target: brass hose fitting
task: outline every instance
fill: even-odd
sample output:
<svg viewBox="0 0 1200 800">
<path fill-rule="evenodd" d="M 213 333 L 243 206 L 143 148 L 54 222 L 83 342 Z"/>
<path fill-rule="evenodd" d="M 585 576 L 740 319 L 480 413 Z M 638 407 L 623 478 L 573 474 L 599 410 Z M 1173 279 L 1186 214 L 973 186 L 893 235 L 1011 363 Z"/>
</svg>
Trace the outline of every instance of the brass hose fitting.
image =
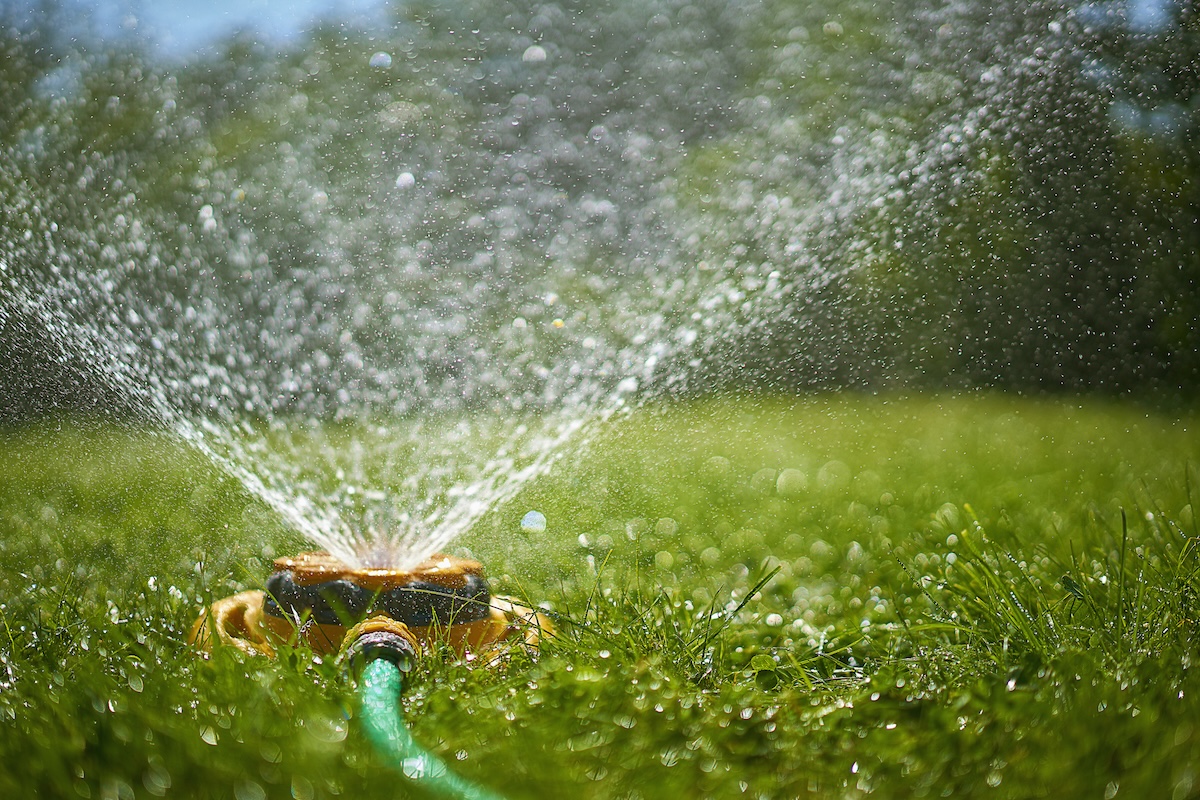
<svg viewBox="0 0 1200 800">
<path fill-rule="evenodd" d="M 420 644 L 407 625 L 380 614 L 357 624 L 347 632 L 339 654 L 339 660 L 350 673 L 357 679 L 368 662 L 380 658 L 390 661 L 403 673 L 411 671 L 420 649 Z"/>
</svg>

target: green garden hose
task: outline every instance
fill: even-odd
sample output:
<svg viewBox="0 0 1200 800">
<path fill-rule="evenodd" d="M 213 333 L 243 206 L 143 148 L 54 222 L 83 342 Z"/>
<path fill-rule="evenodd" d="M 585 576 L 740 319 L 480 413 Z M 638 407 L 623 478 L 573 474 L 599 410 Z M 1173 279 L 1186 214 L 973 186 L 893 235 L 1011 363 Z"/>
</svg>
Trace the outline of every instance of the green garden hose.
<svg viewBox="0 0 1200 800">
<path fill-rule="evenodd" d="M 378 657 L 370 660 L 362 666 L 358 689 L 361 705 L 362 724 L 375 749 L 388 763 L 421 786 L 442 797 L 466 800 L 502 800 L 501 796 L 467 781 L 450 770 L 440 758 L 421 747 L 413 738 L 403 722 L 400 700 L 404 687 L 404 675 L 399 664 L 389 658 Z"/>
</svg>

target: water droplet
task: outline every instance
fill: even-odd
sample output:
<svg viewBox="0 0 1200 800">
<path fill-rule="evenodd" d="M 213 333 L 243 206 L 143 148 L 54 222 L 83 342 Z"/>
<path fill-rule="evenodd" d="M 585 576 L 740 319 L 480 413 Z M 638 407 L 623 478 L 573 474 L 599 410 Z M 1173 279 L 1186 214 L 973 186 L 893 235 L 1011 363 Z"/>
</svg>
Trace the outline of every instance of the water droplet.
<svg viewBox="0 0 1200 800">
<path fill-rule="evenodd" d="M 545 532 L 547 525 L 547 520 L 544 514 L 535 510 L 531 510 L 525 514 L 520 523 L 521 530 L 528 533 L 536 533 Z"/>
<path fill-rule="evenodd" d="M 727 477 L 731 474 L 732 468 L 731 462 L 727 458 L 720 456 L 713 456 L 706 461 L 705 468 L 707 475 L 713 478 L 722 479 Z"/>
<path fill-rule="evenodd" d="M 385 52 L 376 52 L 370 57 L 369 66 L 373 68 L 386 69 L 392 67 L 392 59 L 391 55 Z"/>
<path fill-rule="evenodd" d="M 294 800 L 312 800 L 315 796 L 315 790 L 313 784 L 308 779 L 301 776 L 293 776 L 291 784 L 291 794 Z"/>
<path fill-rule="evenodd" d="M 794 497 L 803 493 L 807 488 L 808 483 L 806 474 L 798 469 L 788 468 L 781 471 L 776 481 L 776 490 L 779 495 L 786 497 Z"/>
<path fill-rule="evenodd" d="M 817 474 L 817 481 L 821 488 L 835 490 L 845 489 L 850 484 L 851 473 L 850 468 L 844 462 L 837 460 L 831 460 L 822 466 Z"/>
<path fill-rule="evenodd" d="M 147 769 L 143 775 L 143 784 L 152 795 L 164 797 L 173 784 L 170 774 L 166 769 L 160 757 L 151 755 Z"/>
<path fill-rule="evenodd" d="M 530 45 L 524 52 L 522 56 L 522 61 L 528 63 L 537 63 L 544 62 L 547 57 L 547 53 L 545 49 L 539 45 Z"/>
<path fill-rule="evenodd" d="M 774 658 L 764 653 L 758 653 L 750 660 L 750 668 L 757 671 L 768 670 L 774 670 L 777 666 Z"/>
<path fill-rule="evenodd" d="M 265 800 L 266 794 L 262 786 L 253 780 L 243 778 L 235 785 L 234 794 L 236 800 Z"/>
<path fill-rule="evenodd" d="M 396 188 L 404 190 L 413 188 L 417 182 L 412 172 L 405 171 L 405 172 L 400 173 L 395 182 Z"/>
</svg>

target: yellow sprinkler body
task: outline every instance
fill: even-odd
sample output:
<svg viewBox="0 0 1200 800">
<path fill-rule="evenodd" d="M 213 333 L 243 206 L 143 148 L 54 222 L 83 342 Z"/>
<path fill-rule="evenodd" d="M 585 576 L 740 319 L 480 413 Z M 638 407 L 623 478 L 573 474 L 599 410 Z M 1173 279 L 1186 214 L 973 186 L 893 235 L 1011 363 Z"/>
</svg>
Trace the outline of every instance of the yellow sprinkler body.
<svg viewBox="0 0 1200 800">
<path fill-rule="evenodd" d="M 319 654 L 336 653 L 362 633 L 364 624 L 387 627 L 390 619 L 419 650 L 428 650 L 438 644 L 448 644 L 461 657 L 486 654 L 502 642 L 511 641 L 536 649 L 541 636 L 551 631 L 549 620 L 542 614 L 505 597 L 491 596 L 481 563 L 439 554 L 409 570 L 351 567 L 325 552 L 306 552 L 292 558 L 278 558 L 264 590 L 245 591 L 214 602 L 194 623 L 189 642 L 207 652 L 218 642 L 251 654 L 273 656 L 279 648 L 303 643 Z"/>
</svg>

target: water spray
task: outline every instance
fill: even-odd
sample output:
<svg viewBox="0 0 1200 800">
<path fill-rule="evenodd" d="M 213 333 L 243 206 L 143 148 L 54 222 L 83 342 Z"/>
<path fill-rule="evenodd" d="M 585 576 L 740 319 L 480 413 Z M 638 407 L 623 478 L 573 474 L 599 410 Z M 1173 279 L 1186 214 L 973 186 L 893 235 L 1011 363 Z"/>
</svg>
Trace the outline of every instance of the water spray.
<svg viewBox="0 0 1200 800">
<path fill-rule="evenodd" d="M 474 800 L 498 800 L 498 796 L 457 776 L 435 755 L 423 749 L 404 727 L 400 702 L 407 675 L 419 658 L 445 644 L 462 658 L 485 658 L 488 664 L 498 663 L 503 643 L 513 643 L 535 652 L 542 635 L 552 630 L 546 616 L 511 599 L 491 594 L 480 562 L 438 554 L 410 569 L 351 567 L 325 552 L 305 552 L 293 558 L 278 558 L 263 590 L 246 591 L 214 602 L 194 624 L 189 642 L 208 652 L 218 644 L 230 645 L 248 654 L 274 656 L 283 648 L 304 645 L 317 654 L 337 653 L 349 676 L 357 682 L 363 727 L 378 753 L 392 766 L 439 795 Z"/>
</svg>

